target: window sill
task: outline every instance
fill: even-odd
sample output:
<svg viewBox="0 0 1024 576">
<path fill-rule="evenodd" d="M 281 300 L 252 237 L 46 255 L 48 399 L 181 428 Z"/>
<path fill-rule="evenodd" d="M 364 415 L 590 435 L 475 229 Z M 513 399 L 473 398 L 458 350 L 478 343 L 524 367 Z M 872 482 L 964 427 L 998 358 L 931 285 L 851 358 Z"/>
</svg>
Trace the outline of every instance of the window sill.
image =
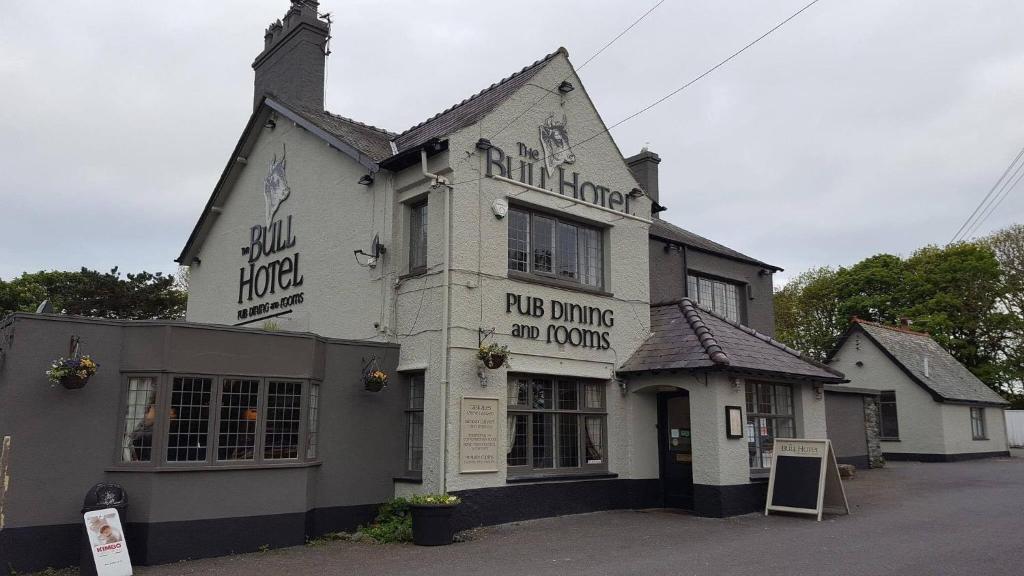
<svg viewBox="0 0 1024 576">
<path fill-rule="evenodd" d="M 750 483 L 757 484 L 767 484 L 770 479 L 770 472 L 763 473 L 751 474 L 749 478 Z"/>
<path fill-rule="evenodd" d="M 418 484 L 424 483 L 422 477 L 412 476 L 397 476 L 393 478 L 393 482 L 397 483 Z"/>
<path fill-rule="evenodd" d="M 402 281 L 413 278 L 423 276 L 427 274 L 428 270 L 427 268 L 423 268 L 403 274 L 398 277 L 398 281 Z"/>
<path fill-rule="evenodd" d="M 612 479 L 619 477 L 616 473 L 601 472 L 599 473 L 582 473 L 560 474 L 526 474 L 510 476 L 506 479 L 506 484 L 544 482 L 555 482 L 577 480 Z"/>
<path fill-rule="evenodd" d="M 590 287 L 572 282 L 516 271 L 508 270 L 508 279 L 530 283 L 544 285 L 578 292 L 582 292 L 601 296 L 612 297 L 613 293 L 607 292 L 598 288 Z"/>
<path fill-rule="evenodd" d="M 984 438 L 972 438 L 972 441 L 989 441 L 990 439 L 986 437 L 982 437 Z"/>
<path fill-rule="evenodd" d="M 150 464 L 126 465 L 118 465 L 106 468 L 104 472 L 117 473 L 147 473 L 206 472 L 228 470 L 264 470 L 319 467 L 323 462 L 317 459 L 316 461 L 294 462 L 267 464 L 238 464 L 222 465 L 218 464 L 182 465 L 162 465 L 154 466 Z"/>
<path fill-rule="evenodd" d="M 893 438 L 889 438 L 881 437 L 879 439 L 880 442 L 898 442 L 902 441 L 897 437 Z"/>
</svg>

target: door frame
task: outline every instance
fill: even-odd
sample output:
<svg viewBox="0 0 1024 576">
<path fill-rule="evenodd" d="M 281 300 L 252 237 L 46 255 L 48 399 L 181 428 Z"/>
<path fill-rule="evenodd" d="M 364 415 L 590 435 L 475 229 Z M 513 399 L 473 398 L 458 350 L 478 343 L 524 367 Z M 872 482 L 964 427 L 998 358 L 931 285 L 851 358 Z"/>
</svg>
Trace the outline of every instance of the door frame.
<svg viewBox="0 0 1024 576">
<path fill-rule="evenodd" d="M 680 388 L 669 392 L 660 392 L 656 393 L 657 413 L 657 422 L 659 470 L 659 483 L 663 505 L 667 505 L 665 497 L 666 491 L 666 473 L 668 448 L 666 431 L 663 427 L 668 423 L 667 404 L 668 399 L 683 397 L 690 398 L 691 396 L 688 390 Z M 691 455 L 693 434 L 692 429 L 692 403 L 690 407 L 691 425 Z M 691 472 L 690 482 L 692 499 L 692 487 L 693 483 L 692 474 L 693 461 L 690 464 Z M 691 500 L 691 510 L 693 505 Z"/>
</svg>

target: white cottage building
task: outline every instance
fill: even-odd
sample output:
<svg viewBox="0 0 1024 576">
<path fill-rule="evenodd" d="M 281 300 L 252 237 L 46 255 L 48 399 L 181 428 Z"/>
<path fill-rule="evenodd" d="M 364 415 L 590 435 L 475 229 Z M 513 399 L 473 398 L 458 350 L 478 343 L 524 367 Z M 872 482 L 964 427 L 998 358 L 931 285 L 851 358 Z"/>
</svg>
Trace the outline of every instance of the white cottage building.
<svg viewBox="0 0 1024 576">
<path fill-rule="evenodd" d="M 847 375 L 850 386 L 879 391 L 879 432 L 884 458 L 891 460 L 949 461 L 1009 455 L 1004 410 L 1010 404 L 982 382 L 927 334 L 900 327 L 888 326 L 856 319 L 842 337 L 827 362 Z"/>
</svg>

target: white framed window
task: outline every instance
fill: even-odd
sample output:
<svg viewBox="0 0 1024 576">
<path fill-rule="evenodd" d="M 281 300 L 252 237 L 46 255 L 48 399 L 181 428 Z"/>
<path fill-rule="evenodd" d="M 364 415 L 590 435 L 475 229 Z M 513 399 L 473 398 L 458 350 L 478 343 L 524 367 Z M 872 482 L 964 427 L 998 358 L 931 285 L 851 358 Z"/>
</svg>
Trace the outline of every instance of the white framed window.
<svg viewBox="0 0 1024 576">
<path fill-rule="evenodd" d="M 605 400 L 605 382 L 569 378 L 533 375 L 510 375 L 508 381 L 507 446 L 506 458 L 510 476 L 541 473 L 568 473 L 593 470 L 607 470 L 607 414 Z"/>
<path fill-rule="evenodd" d="M 970 412 L 972 435 L 973 440 L 988 440 L 987 434 L 984 408 L 980 407 L 971 407 Z"/>
<path fill-rule="evenodd" d="M 774 450 L 775 438 L 793 438 L 795 434 L 795 423 L 793 403 L 793 389 L 792 385 L 747 381 L 746 386 L 747 430 L 749 462 L 753 474 L 765 473 L 770 469 Z"/>
<path fill-rule="evenodd" d="M 734 322 L 740 322 L 739 290 L 737 285 L 719 280 L 692 274 L 688 274 L 687 279 L 687 289 L 688 297 L 702 306 L 727 319 Z"/>
<path fill-rule="evenodd" d="M 598 289 L 603 288 L 604 272 L 603 230 L 596 227 L 542 213 L 531 212 L 520 208 L 512 208 L 508 214 L 508 271 L 530 274 L 557 280 L 562 283 Z"/>
<path fill-rule="evenodd" d="M 426 200 L 410 206 L 409 247 L 409 273 L 415 273 L 425 271 L 427 266 L 428 224 L 428 205 Z"/>
</svg>

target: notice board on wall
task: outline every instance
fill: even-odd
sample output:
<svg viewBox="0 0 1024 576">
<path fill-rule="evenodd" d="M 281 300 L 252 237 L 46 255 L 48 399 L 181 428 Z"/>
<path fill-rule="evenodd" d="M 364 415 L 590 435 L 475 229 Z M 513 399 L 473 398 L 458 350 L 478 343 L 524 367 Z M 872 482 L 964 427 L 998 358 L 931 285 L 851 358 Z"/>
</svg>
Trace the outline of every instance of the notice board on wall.
<svg viewBox="0 0 1024 576">
<path fill-rule="evenodd" d="M 832 513 L 849 513 L 849 508 L 834 452 L 829 440 L 795 439 L 775 439 L 765 514 L 776 511 L 815 515 L 819 521 L 826 510 Z"/>
<path fill-rule="evenodd" d="M 498 398 L 479 398 L 465 397 L 461 400 L 460 413 L 460 473 L 498 472 Z"/>
</svg>

